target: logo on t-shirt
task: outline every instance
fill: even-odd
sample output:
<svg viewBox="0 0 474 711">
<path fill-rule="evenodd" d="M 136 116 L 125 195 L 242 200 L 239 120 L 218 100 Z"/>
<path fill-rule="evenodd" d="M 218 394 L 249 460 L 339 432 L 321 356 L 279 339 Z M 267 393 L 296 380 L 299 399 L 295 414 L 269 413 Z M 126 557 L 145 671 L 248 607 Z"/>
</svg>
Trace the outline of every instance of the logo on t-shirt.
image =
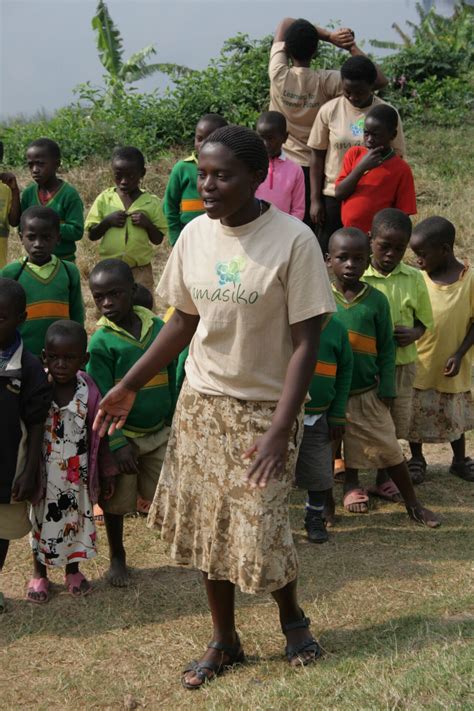
<svg viewBox="0 0 474 711">
<path fill-rule="evenodd" d="M 350 128 L 351 132 L 354 137 L 359 137 L 363 135 L 365 118 L 364 117 L 353 123 L 350 123 Z"/>
<path fill-rule="evenodd" d="M 222 286 L 229 283 L 238 284 L 241 282 L 240 272 L 244 269 L 246 263 L 244 258 L 241 256 L 236 256 L 228 262 L 218 262 L 216 265 L 216 270 L 218 277 L 219 285 Z"/>
</svg>

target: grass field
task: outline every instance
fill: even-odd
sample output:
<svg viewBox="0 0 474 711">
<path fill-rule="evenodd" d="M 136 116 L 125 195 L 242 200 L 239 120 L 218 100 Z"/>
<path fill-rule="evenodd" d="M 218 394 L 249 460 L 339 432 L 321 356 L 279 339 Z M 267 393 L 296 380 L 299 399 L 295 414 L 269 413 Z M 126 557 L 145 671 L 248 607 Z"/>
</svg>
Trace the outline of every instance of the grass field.
<svg viewBox="0 0 474 711">
<path fill-rule="evenodd" d="M 143 518 L 131 517 L 126 520 L 126 545 L 133 570 L 131 586 L 125 590 L 111 589 L 102 578 L 108 562 L 105 535 L 101 529 L 99 556 L 84 568 L 94 585 L 93 595 L 78 601 L 65 594 L 60 573 L 52 575 L 55 584 L 50 604 L 39 608 L 24 601 L 24 589 L 31 573 L 28 540 L 13 542 L 0 584 L 7 598 L 8 612 L 0 618 L 0 708 L 5 709 L 217 709 L 318 709 L 330 711 L 428 710 L 467 711 L 474 708 L 473 661 L 474 600 L 473 595 L 474 487 L 447 473 L 451 448 L 440 445 L 425 448 L 429 466 L 427 481 L 419 487 L 420 498 L 443 517 L 443 526 L 434 532 L 411 525 L 400 505 L 378 504 L 367 517 L 344 514 L 338 506 L 338 521 L 329 543 L 319 547 L 307 543 L 301 529 L 305 499 L 295 490 L 290 511 L 301 565 L 300 600 L 326 653 L 322 660 L 306 670 L 292 671 L 283 658 L 284 639 L 278 627 L 276 609 L 271 599 L 238 595 L 237 626 L 250 662 L 194 694 L 180 688 L 180 669 L 190 660 L 199 656 L 209 639 L 209 622 L 205 595 L 198 572 L 173 566 L 157 534 L 147 529 Z M 441 213 L 454 221 L 458 230 L 458 256 L 472 257 L 473 181 L 471 166 L 474 129 L 439 129 L 411 132 L 408 152 L 415 171 L 421 217 Z M 65 175 L 84 195 L 87 205 L 110 182 L 106 165 Z M 79 265 L 85 278 L 97 257 L 85 240 L 79 247 Z M 162 194 L 167 165 L 149 169 L 146 185 Z M 168 250 L 161 249 L 155 263 L 158 276 Z M 86 281 L 83 294 L 91 307 Z M 87 325 L 93 326 L 92 310 Z"/>
</svg>

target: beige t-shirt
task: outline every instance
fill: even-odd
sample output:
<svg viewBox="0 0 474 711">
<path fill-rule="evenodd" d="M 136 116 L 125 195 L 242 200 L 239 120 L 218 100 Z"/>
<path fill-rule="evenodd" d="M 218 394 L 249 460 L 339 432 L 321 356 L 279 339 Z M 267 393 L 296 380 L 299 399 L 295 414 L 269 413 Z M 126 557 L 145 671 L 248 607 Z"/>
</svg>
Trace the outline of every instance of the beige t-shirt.
<svg viewBox="0 0 474 711">
<path fill-rule="evenodd" d="M 288 139 L 284 146 L 285 151 L 290 159 L 303 166 L 309 166 L 310 152 L 306 144 L 313 124 L 320 108 L 324 103 L 341 94 L 342 88 L 340 72 L 333 70 L 315 70 L 311 68 L 297 67 L 290 67 L 288 61 L 284 42 L 275 42 L 271 49 L 269 67 L 270 89 L 270 110 L 278 111 L 285 115 L 287 121 Z"/>
<path fill-rule="evenodd" d="M 203 394 L 232 396 L 241 399 L 276 402 L 280 398 L 289 360 L 293 352 L 290 325 L 335 310 L 335 305 L 321 251 L 312 231 L 299 220 L 271 206 L 267 212 L 252 222 L 235 228 L 227 227 L 205 215 L 197 217 L 184 228 L 169 258 L 157 290 L 163 300 L 186 313 L 200 315 L 200 320 L 191 345 L 185 369 L 191 387 Z"/>
<path fill-rule="evenodd" d="M 325 178 L 323 194 L 330 196 L 335 196 L 335 181 L 341 172 L 344 156 L 349 147 L 363 145 L 363 134 L 365 117 L 372 107 L 377 104 L 387 103 L 374 95 L 372 104 L 361 109 L 353 106 L 343 95 L 326 103 L 319 112 L 312 128 L 308 141 L 308 146 L 317 150 L 327 150 L 325 165 Z M 399 117 L 397 134 L 391 145 L 400 158 L 406 156 L 406 148 L 402 125 Z"/>
</svg>

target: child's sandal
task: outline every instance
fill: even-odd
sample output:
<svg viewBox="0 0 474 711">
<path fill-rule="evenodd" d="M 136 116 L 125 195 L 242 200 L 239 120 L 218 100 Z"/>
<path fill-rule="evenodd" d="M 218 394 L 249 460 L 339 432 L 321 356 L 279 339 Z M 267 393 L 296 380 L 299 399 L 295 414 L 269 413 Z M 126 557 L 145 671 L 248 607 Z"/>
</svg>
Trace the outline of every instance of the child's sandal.
<svg viewBox="0 0 474 711">
<path fill-rule="evenodd" d="M 466 481 L 470 482 L 474 482 L 474 460 L 469 457 L 465 457 L 462 462 L 457 462 L 453 459 L 452 463 L 450 467 L 449 472 L 457 476 Z"/>
<path fill-rule="evenodd" d="M 66 574 L 65 579 L 67 591 L 71 596 L 76 597 L 81 597 L 90 594 L 92 591 L 92 587 L 89 582 L 80 571 L 73 574 Z"/>
<path fill-rule="evenodd" d="M 26 594 L 26 600 L 34 604 L 45 604 L 49 601 L 50 585 L 48 578 L 44 577 L 33 578 L 29 581 Z"/>
</svg>

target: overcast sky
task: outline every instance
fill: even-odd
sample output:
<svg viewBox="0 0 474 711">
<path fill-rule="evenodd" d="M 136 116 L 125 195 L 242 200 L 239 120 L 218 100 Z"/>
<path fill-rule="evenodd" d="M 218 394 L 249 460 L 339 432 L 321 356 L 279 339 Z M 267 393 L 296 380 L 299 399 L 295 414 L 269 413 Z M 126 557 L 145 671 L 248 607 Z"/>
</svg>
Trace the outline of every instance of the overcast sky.
<svg viewBox="0 0 474 711">
<path fill-rule="evenodd" d="M 247 33 L 255 39 L 272 32 L 283 16 L 305 17 L 324 26 L 332 20 L 340 20 L 355 31 L 357 39 L 398 39 L 390 24 L 395 21 L 406 29 L 405 20 L 416 20 L 415 0 L 294 0 L 285 3 L 277 0 L 108 0 L 109 11 L 123 38 L 125 58 L 145 45 L 154 44 L 157 51 L 156 61 L 179 63 L 195 68 L 205 68 L 210 58 L 218 55 L 224 40 L 240 32 Z M 49 112 L 72 101 L 74 87 L 81 82 L 89 81 L 100 86 L 103 69 L 98 59 L 91 19 L 95 12 L 96 0 L 0 0 L 0 118 L 21 114 L 30 115 L 42 109 Z M 156 74 L 138 86 L 146 91 L 165 84 L 163 75 Z M 436 0 L 436 6 L 443 12 L 450 12 L 453 0 Z M 422 0 L 426 7 L 432 0 Z"/>
</svg>

